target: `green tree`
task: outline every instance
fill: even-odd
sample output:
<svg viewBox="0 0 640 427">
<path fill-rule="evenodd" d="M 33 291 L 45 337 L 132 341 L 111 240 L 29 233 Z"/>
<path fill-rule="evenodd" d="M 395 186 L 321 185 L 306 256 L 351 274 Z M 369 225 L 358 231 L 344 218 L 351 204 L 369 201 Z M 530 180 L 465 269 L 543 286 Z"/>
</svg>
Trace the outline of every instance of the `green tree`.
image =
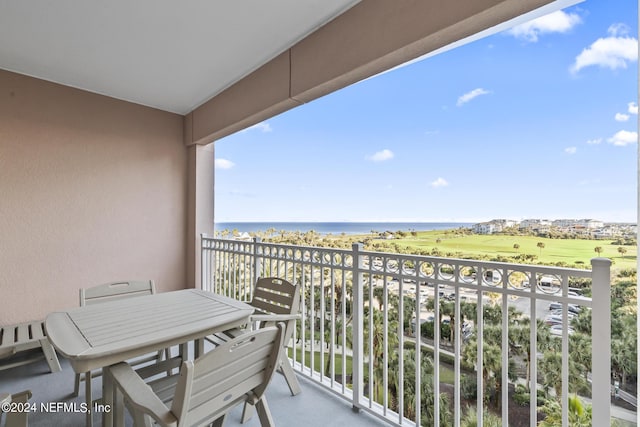
<svg viewBox="0 0 640 427">
<path fill-rule="evenodd" d="M 599 257 L 603 251 L 603 248 L 600 246 L 596 246 L 594 249 L 594 250 L 598 255 Z"/>
<path fill-rule="evenodd" d="M 513 245 L 513 249 L 517 251 L 519 251 L 520 247 L 521 246 L 517 243 L 514 243 Z"/>
<path fill-rule="evenodd" d="M 390 359 L 397 353 L 398 343 L 398 324 L 397 320 L 388 317 L 388 333 L 385 337 L 384 330 L 384 320 L 383 313 L 377 310 L 373 309 L 365 316 L 364 346 L 367 353 L 370 341 L 372 343 L 373 353 L 369 355 L 369 363 L 373 363 L 374 378 L 371 379 L 375 392 L 375 396 L 380 396 L 382 382 L 384 369 L 383 363 L 385 351 Z M 368 316 L 373 316 L 372 322 L 373 324 L 372 328 L 368 328 L 369 322 Z M 384 345 L 386 338 L 387 348 Z"/>
<path fill-rule="evenodd" d="M 416 355 L 416 349 L 409 349 L 404 351 L 404 403 L 403 412 L 406 417 L 413 420 L 416 420 L 416 384 L 420 389 L 420 406 L 421 416 L 419 425 L 434 425 L 434 418 L 435 396 L 433 383 L 434 369 L 433 359 L 422 350 L 420 370 L 416 369 L 415 361 Z M 446 427 L 451 426 L 452 422 L 451 414 L 448 410 L 449 404 L 448 395 L 442 392 L 439 397 L 440 413 L 440 426 Z M 419 381 L 416 381 L 416 374 L 420 373 Z M 395 383 L 397 386 L 399 376 L 397 374 Z M 394 366 L 393 370 L 397 370 L 398 366 Z M 397 396 L 391 400 L 397 400 Z"/>
<path fill-rule="evenodd" d="M 545 247 L 545 243 L 543 242 L 538 242 L 536 246 L 539 248 L 540 252 L 540 257 L 541 255 L 542 249 L 546 248 Z"/>
<path fill-rule="evenodd" d="M 501 408 L 501 395 L 503 387 L 502 380 L 502 355 L 501 346 L 495 343 L 495 337 L 502 334 L 499 326 L 487 325 L 484 330 L 485 334 L 482 349 L 483 363 L 481 369 L 481 374 L 484 386 L 484 397 L 486 402 L 493 402 L 496 408 Z M 477 364 L 478 345 L 476 339 L 471 339 L 465 346 L 462 353 L 462 364 L 468 369 L 478 370 Z M 508 367 L 509 379 L 515 381 L 516 377 L 514 360 L 510 358 Z"/>
<path fill-rule="evenodd" d="M 519 355 L 523 356 L 526 366 L 526 389 L 530 392 L 531 374 L 531 362 L 532 358 L 536 353 L 535 349 L 531 350 L 530 342 L 531 322 L 529 317 L 523 317 L 516 323 L 510 324 L 509 333 L 510 351 L 515 355 Z M 537 320 L 537 343 L 540 348 L 548 348 L 552 337 L 548 326 L 541 320 Z"/>
<path fill-rule="evenodd" d="M 617 249 L 618 253 L 624 258 L 625 254 L 627 253 L 627 249 L 621 246 L 620 245 Z"/>
<path fill-rule="evenodd" d="M 590 427 L 592 424 L 592 411 L 591 405 L 585 405 L 577 395 L 567 397 L 569 425 L 571 427 Z M 545 418 L 538 425 L 538 427 L 556 427 L 562 425 L 562 408 L 558 400 L 551 399 L 546 401 L 541 410 L 545 414 Z"/>
</svg>

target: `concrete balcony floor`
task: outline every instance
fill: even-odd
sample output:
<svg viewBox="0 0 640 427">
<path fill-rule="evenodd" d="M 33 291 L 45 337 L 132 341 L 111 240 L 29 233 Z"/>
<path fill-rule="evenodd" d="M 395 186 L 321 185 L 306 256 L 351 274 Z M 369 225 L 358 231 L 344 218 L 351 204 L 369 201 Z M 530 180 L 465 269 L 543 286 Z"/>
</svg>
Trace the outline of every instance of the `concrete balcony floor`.
<svg viewBox="0 0 640 427">
<path fill-rule="evenodd" d="M 276 425 L 282 427 L 303 425 L 307 427 L 319 426 L 388 426 L 384 422 L 363 412 L 357 413 L 352 410 L 350 403 L 336 396 L 302 377 L 299 377 L 303 392 L 296 396 L 291 396 L 283 376 L 276 373 L 267 391 L 268 403 Z M 37 411 L 29 415 L 29 427 L 81 427 L 85 425 L 85 415 L 81 413 L 60 412 L 56 413 L 44 413 L 40 411 L 40 402 L 64 402 L 68 404 L 76 402 L 78 406 L 84 401 L 84 392 L 77 398 L 72 397 L 74 377 L 74 373 L 68 361 L 60 356 L 62 371 L 50 374 L 47 363 L 43 360 L 11 369 L 0 371 L 0 393 L 13 393 L 28 389 L 34 394 L 29 403 L 36 403 Z M 240 405 L 227 417 L 226 426 L 243 426 L 252 427 L 261 425 L 256 414 L 247 424 L 240 424 L 241 409 Z M 101 377 L 93 379 L 94 395 L 101 396 Z M 94 425 L 101 426 L 101 414 L 94 414 Z M 126 426 L 131 426 L 132 422 L 128 417 Z"/>
</svg>

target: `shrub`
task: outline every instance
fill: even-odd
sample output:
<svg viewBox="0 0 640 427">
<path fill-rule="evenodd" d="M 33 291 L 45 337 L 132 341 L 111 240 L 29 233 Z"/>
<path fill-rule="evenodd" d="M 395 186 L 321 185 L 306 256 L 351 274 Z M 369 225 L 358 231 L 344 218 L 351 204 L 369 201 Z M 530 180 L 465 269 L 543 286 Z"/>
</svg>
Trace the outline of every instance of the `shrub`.
<svg viewBox="0 0 640 427">
<path fill-rule="evenodd" d="M 477 398 L 477 380 L 475 375 L 463 375 L 460 381 L 460 392 L 462 397 L 466 399 L 473 399 Z"/>
<path fill-rule="evenodd" d="M 528 406 L 530 402 L 530 393 L 526 392 L 526 388 L 525 390 L 523 386 L 524 391 L 523 389 L 521 393 L 518 389 L 513 397 L 514 400 L 518 405 L 523 406 Z"/>
<path fill-rule="evenodd" d="M 435 338 L 434 337 L 434 322 L 432 321 L 427 321 L 421 324 L 421 336 L 431 339 Z"/>
</svg>

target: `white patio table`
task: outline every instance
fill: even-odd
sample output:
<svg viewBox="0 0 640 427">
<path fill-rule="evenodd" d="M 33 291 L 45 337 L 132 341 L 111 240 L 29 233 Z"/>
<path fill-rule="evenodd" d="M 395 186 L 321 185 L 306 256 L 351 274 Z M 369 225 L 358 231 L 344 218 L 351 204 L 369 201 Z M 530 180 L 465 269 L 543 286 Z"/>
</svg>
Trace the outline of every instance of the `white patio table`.
<svg viewBox="0 0 640 427">
<path fill-rule="evenodd" d="M 202 338 L 212 333 L 227 330 L 245 324 L 254 310 L 252 306 L 223 296 L 200 290 L 189 289 L 118 300 L 75 308 L 49 314 L 45 321 L 46 332 L 54 347 L 67 358 L 76 373 L 86 372 L 89 376 L 91 371 L 149 353 L 191 341 L 200 341 L 195 350 L 197 357 L 202 345 Z M 103 412 L 103 421 L 106 426 L 112 423 L 112 412 Z M 85 390 L 87 405 L 91 410 L 91 389 L 88 385 Z M 87 426 L 92 426 L 92 415 L 90 409 L 87 413 Z"/>
</svg>

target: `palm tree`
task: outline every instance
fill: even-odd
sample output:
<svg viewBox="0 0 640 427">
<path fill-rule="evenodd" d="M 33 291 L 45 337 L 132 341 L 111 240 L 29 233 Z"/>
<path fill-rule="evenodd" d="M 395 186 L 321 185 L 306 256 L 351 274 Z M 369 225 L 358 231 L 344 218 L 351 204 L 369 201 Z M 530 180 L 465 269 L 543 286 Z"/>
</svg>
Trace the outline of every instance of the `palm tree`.
<svg viewBox="0 0 640 427">
<path fill-rule="evenodd" d="M 562 396 L 562 353 L 555 351 L 545 351 L 542 359 L 539 364 L 539 368 L 543 376 L 543 384 L 545 391 L 554 388 L 556 399 L 560 400 Z"/>
<path fill-rule="evenodd" d="M 596 246 L 594 249 L 595 252 L 600 256 L 600 255 L 603 251 L 603 248 L 600 246 Z"/>
<path fill-rule="evenodd" d="M 403 415 L 410 419 L 415 420 L 416 416 L 416 384 L 420 387 L 420 402 L 421 420 L 416 424 L 423 425 L 434 425 L 434 418 L 435 396 L 433 384 L 433 380 L 434 368 L 433 359 L 423 351 L 421 359 L 421 365 L 418 373 L 415 365 L 416 349 L 409 349 L 404 352 L 404 378 Z M 451 425 L 451 415 L 448 410 L 449 404 L 447 393 L 441 393 L 439 397 L 440 413 L 439 425 L 444 427 Z M 416 376 L 417 374 L 421 375 L 416 383 Z M 397 394 L 399 388 L 395 390 Z"/>
<path fill-rule="evenodd" d="M 485 336 L 482 350 L 483 360 L 483 365 L 481 368 L 481 373 L 485 390 L 484 396 L 486 401 L 493 401 L 497 408 L 501 408 L 501 395 L 503 387 L 502 380 L 502 353 L 500 345 L 492 342 L 492 338 L 497 334 L 491 332 Z M 462 363 L 469 369 L 479 369 L 476 365 L 478 348 L 476 338 L 466 344 L 462 354 Z M 508 371 L 510 380 L 515 381 L 515 362 L 510 357 L 509 362 Z M 485 334 L 489 328 L 485 327 Z M 494 328 L 499 329 L 496 325 Z"/>
<path fill-rule="evenodd" d="M 397 353 L 398 343 L 398 322 L 394 319 L 388 317 L 388 333 L 386 337 L 387 341 L 387 349 L 384 348 L 385 337 L 383 325 L 384 319 L 381 312 L 372 308 L 368 315 L 373 315 L 373 329 L 366 327 L 364 335 L 365 351 L 369 349 L 369 342 L 371 341 L 373 349 L 373 353 L 369 355 L 369 363 L 373 363 L 374 378 L 371 379 L 375 392 L 375 396 L 380 396 L 380 387 L 383 381 L 383 370 L 384 368 L 382 363 L 385 352 L 389 355 Z M 369 320 L 366 315 L 365 320 L 365 325 L 369 325 Z"/>
<path fill-rule="evenodd" d="M 475 427 L 478 425 L 477 410 L 475 406 L 468 406 L 465 411 L 465 412 L 460 421 L 460 427 Z M 488 427 L 502 427 L 502 422 L 501 418 L 493 413 L 488 411 L 487 408 L 483 408 L 483 414 L 482 416 L 483 426 Z"/>
<path fill-rule="evenodd" d="M 513 248 L 514 250 L 519 251 L 520 247 L 521 246 L 517 243 L 514 243 Z"/>
<path fill-rule="evenodd" d="M 531 375 L 531 360 L 536 351 L 530 347 L 530 341 L 531 321 L 529 317 L 524 317 L 515 324 L 510 323 L 509 330 L 510 351 L 514 354 L 520 354 L 524 356 L 526 367 L 526 385 L 527 391 L 530 391 Z M 542 320 L 537 320 L 537 342 L 540 348 L 548 348 L 551 339 L 552 339 L 549 328 Z"/>
<path fill-rule="evenodd" d="M 569 336 L 569 354 L 573 363 L 577 366 L 578 370 L 584 374 L 583 378 L 585 383 L 588 381 L 588 375 L 592 367 L 592 345 L 591 336 L 579 332 L 575 332 Z"/>
<path fill-rule="evenodd" d="M 543 242 L 538 242 L 536 246 L 540 249 L 540 257 L 541 255 L 542 249 L 546 248 L 545 247 L 545 243 Z"/>
<path fill-rule="evenodd" d="M 592 425 L 592 409 L 591 405 L 585 405 L 579 397 L 575 395 L 568 397 L 567 402 L 568 406 L 569 424 L 570 427 L 584 427 Z M 553 427 L 562 425 L 562 409 L 559 401 L 550 399 L 545 404 L 542 408 L 542 410 L 545 414 L 545 419 L 538 424 L 538 427 Z"/>
<path fill-rule="evenodd" d="M 625 254 L 627 253 L 627 249 L 621 246 L 620 245 L 617 249 L 618 253 L 624 258 Z"/>
</svg>

